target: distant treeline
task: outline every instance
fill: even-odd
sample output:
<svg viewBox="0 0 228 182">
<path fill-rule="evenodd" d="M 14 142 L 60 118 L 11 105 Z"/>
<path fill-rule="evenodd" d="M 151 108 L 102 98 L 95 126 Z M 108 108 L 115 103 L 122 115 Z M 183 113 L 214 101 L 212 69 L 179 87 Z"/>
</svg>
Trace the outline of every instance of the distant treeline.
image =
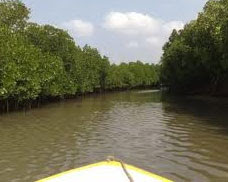
<svg viewBox="0 0 228 182">
<path fill-rule="evenodd" d="M 11 107 L 18 107 L 26 103 L 30 103 L 35 100 L 51 98 L 62 98 L 69 97 L 98 90 L 132 88 L 142 86 L 152 86 L 157 84 L 159 80 L 159 66 L 151 64 L 144 64 L 140 61 L 128 63 L 121 63 L 120 65 L 110 64 L 108 57 L 102 56 L 98 50 L 87 45 L 82 48 L 76 45 L 73 38 L 65 31 L 50 25 L 39 25 L 28 21 L 29 17 L 30 11 L 21 1 L 15 0 L 0 0 L 0 106 L 0 110 L 7 110 Z"/>
<path fill-rule="evenodd" d="M 168 42 L 163 46 L 164 53 L 161 60 L 162 67 L 161 70 L 161 79 L 164 84 L 169 85 L 172 90 L 190 93 L 199 93 L 204 92 L 215 94 L 228 94 L 228 0 L 209 0 L 205 6 L 203 12 L 199 13 L 198 18 L 185 25 L 184 29 L 179 31 L 174 30 L 170 37 Z"/>
</svg>

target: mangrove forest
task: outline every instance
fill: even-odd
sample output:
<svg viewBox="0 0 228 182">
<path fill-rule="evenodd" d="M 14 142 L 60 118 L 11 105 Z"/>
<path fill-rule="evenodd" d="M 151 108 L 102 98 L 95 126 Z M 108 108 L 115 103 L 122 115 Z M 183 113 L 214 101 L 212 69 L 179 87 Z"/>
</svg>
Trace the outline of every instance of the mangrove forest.
<svg viewBox="0 0 228 182">
<path fill-rule="evenodd" d="M 228 89 L 228 0 L 209 0 L 206 4 L 202 12 L 199 13 L 197 19 L 191 21 L 184 26 L 184 28 L 178 31 L 174 29 L 168 40 L 163 47 L 163 54 L 159 64 L 150 64 L 137 61 L 126 63 L 112 64 L 108 57 L 101 54 L 97 49 L 87 45 L 80 47 L 68 32 L 53 25 L 41 25 L 30 21 L 30 9 L 26 7 L 24 3 L 19 0 L 0 0 L 0 104 L 0 110 L 7 111 L 11 108 L 16 108 L 26 105 L 30 105 L 34 102 L 56 98 L 68 98 L 87 93 L 98 91 L 138 88 L 144 88 L 154 86 L 161 84 L 167 86 L 170 91 L 194 94 L 205 93 L 215 95 L 227 95 Z"/>
<path fill-rule="evenodd" d="M 127 63 L 122 63 L 119 65 L 111 64 L 108 57 L 101 55 L 98 50 L 87 45 L 82 48 L 76 44 L 73 38 L 66 31 L 51 25 L 40 25 L 29 20 L 30 9 L 25 6 L 25 4 L 18 0 L 2 0 L 0 3 L 0 96 L 1 110 L 7 111 L 11 108 L 17 108 L 25 105 L 30 105 L 32 101 L 43 100 L 50 98 L 65 98 L 75 96 L 79 94 L 90 93 L 99 90 L 105 90 L 124 89 L 138 87 L 146 87 L 158 84 L 159 78 L 159 66 L 152 64 L 145 64 L 139 61 Z"/>
<path fill-rule="evenodd" d="M 200 14 L 199 12 L 198 18 L 185 25 L 184 29 L 179 31 L 173 30 L 168 42 L 163 47 L 164 54 L 161 59 L 161 79 L 163 83 L 169 86 L 171 90 L 180 92 L 196 94 L 201 93 L 206 93 L 218 95 L 227 95 L 228 91 L 228 0 L 209 0 Z"/>
</svg>

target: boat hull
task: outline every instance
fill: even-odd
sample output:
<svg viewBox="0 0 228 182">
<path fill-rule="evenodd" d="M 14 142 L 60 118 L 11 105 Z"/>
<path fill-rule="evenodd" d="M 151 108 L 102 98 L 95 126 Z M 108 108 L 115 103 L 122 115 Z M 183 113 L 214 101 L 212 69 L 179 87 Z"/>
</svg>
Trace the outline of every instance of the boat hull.
<svg viewBox="0 0 228 182">
<path fill-rule="evenodd" d="M 79 168 L 70 170 L 50 177 L 37 181 L 38 182 L 130 182 L 129 178 L 123 168 L 123 167 L 120 162 L 112 161 L 104 161 Z M 124 167 L 127 171 L 133 180 L 135 182 L 171 182 L 170 180 L 149 172 L 127 164 L 125 164 Z"/>
</svg>

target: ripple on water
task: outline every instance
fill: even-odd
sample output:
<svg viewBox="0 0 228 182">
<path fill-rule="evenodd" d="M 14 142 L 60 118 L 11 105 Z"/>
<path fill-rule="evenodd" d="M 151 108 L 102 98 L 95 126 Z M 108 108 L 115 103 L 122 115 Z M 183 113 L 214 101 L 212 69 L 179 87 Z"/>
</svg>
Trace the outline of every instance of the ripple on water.
<svg viewBox="0 0 228 182">
<path fill-rule="evenodd" d="M 214 105 L 207 105 L 207 110 L 202 107 L 198 107 L 199 103 L 192 100 L 176 99 L 175 102 L 162 99 L 159 91 L 140 91 L 138 92 L 123 92 L 85 98 L 81 101 L 71 101 L 47 105 L 39 109 L 35 109 L 26 113 L 21 112 L 0 116 L 0 140 L 1 144 L 0 151 L 0 173 L 2 181 L 33 181 L 66 170 L 105 159 L 109 155 L 114 155 L 132 164 L 167 177 L 176 181 L 227 181 L 228 177 L 228 157 L 227 153 L 228 149 L 228 125 L 223 123 L 228 120 L 228 112 L 221 108 L 218 112 L 214 112 Z"/>
</svg>

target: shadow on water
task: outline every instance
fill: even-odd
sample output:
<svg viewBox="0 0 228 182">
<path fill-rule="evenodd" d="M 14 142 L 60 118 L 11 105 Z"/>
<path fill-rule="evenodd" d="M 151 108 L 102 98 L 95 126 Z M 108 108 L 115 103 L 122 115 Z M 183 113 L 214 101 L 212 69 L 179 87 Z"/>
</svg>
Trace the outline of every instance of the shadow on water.
<svg viewBox="0 0 228 182">
<path fill-rule="evenodd" d="M 169 172 L 173 174 L 172 178 L 178 181 L 228 181 L 228 156 L 226 152 L 228 149 L 228 100 L 219 98 L 197 97 L 179 97 L 163 94 L 161 98 L 165 115 L 170 116 L 166 123 L 167 127 L 166 132 L 167 140 L 166 142 L 172 146 L 168 151 L 171 156 L 168 160 L 170 160 L 175 164 L 172 164 L 175 169 L 179 168 L 178 173 L 174 172 Z"/>
<path fill-rule="evenodd" d="M 228 136 L 228 98 L 220 98 L 204 96 L 184 96 L 182 97 L 174 96 L 163 93 L 162 95 L 161 93 L 161 100 L 163 104 L 163 108 L 165 112 L 170 113 L 180 113 L 185 114 L 191 117 L 191 116 L 194 117 L 199 118 L 201 122 L 205 122 L 206 124 L 210 124 L 216 126 L 220 126 L 225 129 L 224 130 L 225 132 Z"/>
</svg>

